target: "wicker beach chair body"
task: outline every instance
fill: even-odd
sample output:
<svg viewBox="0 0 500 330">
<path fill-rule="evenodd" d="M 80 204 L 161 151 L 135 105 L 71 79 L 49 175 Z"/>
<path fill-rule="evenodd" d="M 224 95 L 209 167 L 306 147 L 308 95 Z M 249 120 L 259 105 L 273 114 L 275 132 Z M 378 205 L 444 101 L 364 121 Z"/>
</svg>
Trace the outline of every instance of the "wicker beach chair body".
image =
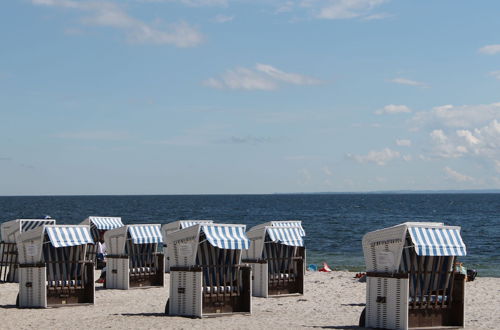
<svg viewBox="0 0 500 330">
<path fill-rule="evenodd" d="M 162 238 L 159 224 L 141 224 L 139 225 L 128 225 L 107 231 L 104 235 L 104 239 L 107 245 L 106 288 L 111 289 L 122 289 L 127 290 L 131 288 L 160 287 L 164 287 L 164 258 L 162 253 L 158 251 L 162 243 Z"/>
<path fill-rule="evenodd" d="M 364 319 L 366 327 L 396 329 L 444 327 L 464 327 L 465 275 L 456 273 L 454 265 L 457 257 L 466 255 L 466 248 L 460 235 L 460 227 L 446 226 L 442 223 L 422 222 L 408 222 L 395 226 L 368 233 L 363 238 L 363 246 L 367 275 L 366 309 Z"/>
<path fill-rule="evenodd" d="M 161 230 L 164 244 L 163 245 L 163 249 L 165 261 L 164 260 L 165 267 L 165 271 L 167 274 L 170 270 L 169 256 L 168 255 L 167 236 L 172 233 L 181 229 L 187 228 L 197 224 L 209 224 L 213 223 L 213 220 L 179 220 L 162 225 Z"/>
<path fill-rule="evenodd" d="M 246 225 L 214 224 L 199 224 L 168 234 L 167 243 L 169 247 L 170 266 L 170 295 L 167 305 L 166 312 L 170 315 L 197 317 L 214 315 L 242 313 L 251 315 L 251 267 L 241 264 L 241 251 L 248 248 L 249 242 L 245 234 Z"/>
<path fill-rule="evenodd" d="M 121 217 L 106 217 L 94 216 L 90 216 L 79 224 L 89 226 L 92 238 L 95 243 L 87 247 L 87 254 L 86 259 L 94 262 L 96 268 L 101 268 L 104 266 L 98 267 L 97 254 L 97 244 L 100 237 L 100 232 L 103 232 L 124 226 L 122 222 Z"/>
<path fill-rule="evenodd" d="M 0 225 L 0 231 L 1 235 L 0 244 L 0 283 L 5 282 L 9 282 L 14 283 L 18 282 L 18 252 L 16 242 L 16 236 L 23 232 L 31 230 L 43 225 L 51 225 L 56 224 L 56 219 L 17 219 L 11 221 L 5 222 Z"/>
<path fill-rule="evenodd" d="M 253 273 L 252 290 L 254 296 L 261 297 L 278 296 L 290 294 L 304 294 L 304 286 L 305 258 L 306 252 L 303 239 L 305 232 L 301 225 L 301 221 L 272 221 L 251 228 L 246 234 L 250 240 L 250 248 L 244 252 L 243 262 L 251 264 Z"/>
<path fill-rule="evenodd" d="M 32 230 L 21 233 L 17 238 L 17 245 L 19 253 L 19 307 L 53 307 L 65 305 L 93 304 L 95 295 L 93 262 L 85 260 L 87 244 L 93 244 L 88 226 L 76 225 L 45 225 Z"/>
</svg>

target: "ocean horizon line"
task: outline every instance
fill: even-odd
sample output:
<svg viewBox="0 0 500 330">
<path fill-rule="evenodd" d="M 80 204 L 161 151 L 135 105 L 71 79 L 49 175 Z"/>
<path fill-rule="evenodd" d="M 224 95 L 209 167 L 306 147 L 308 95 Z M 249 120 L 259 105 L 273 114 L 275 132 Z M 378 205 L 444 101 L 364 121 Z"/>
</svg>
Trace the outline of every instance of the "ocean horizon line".
<svg viewBox="0 0 500 330">
<path fill-rule="evenodd" d="M 410 195 L 417 194 L 500 194 L 500 189 L 446 189 L 440 190 L 387 190 L 365 191 L 359 191 L 347 192 L 343 191 L 321 192 L 283 192 L 261 193 L 169 193 L 161 194 L 155 193 L 147 194 L 128 193 L 120 194 L 38 194 L 0 195 L 0 197 L 83 197 L 126 196 L 239 196 L 254 196 L 291 195 L 374 195 L 378 194 L 397 195 L 402 195 L 406 194 Z"/>
</svg>

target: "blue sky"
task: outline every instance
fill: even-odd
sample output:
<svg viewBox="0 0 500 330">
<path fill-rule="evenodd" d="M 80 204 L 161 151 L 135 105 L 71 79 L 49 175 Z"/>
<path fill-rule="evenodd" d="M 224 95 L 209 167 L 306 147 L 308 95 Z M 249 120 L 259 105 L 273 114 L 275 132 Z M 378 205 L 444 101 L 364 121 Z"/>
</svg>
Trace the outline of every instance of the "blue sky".
<svg viewBox="0 0 500 330">
<path fill-rule="evenodd" d="M 333 0 L 268 1 L 264 0 L 124 0 L 120 1 L 22 0 L 1 2 L 0 6 L 0 195 L 77 194 L 159 194 L 248 193 L 397 190 L 402 189 L 500 189 L 500 2 L 483 0 L 480 5 L 470 1 Z"/>
</svg>

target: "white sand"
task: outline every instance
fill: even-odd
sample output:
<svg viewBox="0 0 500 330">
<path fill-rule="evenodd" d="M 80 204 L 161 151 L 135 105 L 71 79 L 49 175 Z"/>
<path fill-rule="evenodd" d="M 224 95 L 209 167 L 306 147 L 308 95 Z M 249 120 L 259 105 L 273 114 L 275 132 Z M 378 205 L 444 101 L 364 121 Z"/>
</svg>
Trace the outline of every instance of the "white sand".
<svg viewBox="0 0 500 330">
<path fill-rule="evenodd" d="M 202 328 L 214 329 L 309 328 L 356 329 L 365 300 L 365 283 L 361 283 L 354 279 L 354 273 L 340 271 L 329 273 L 306 273 L 306 292 L 304 296 L 291 296 L 279 298 L 253 298 L 253 315 L 244 315 L 222 316 L 213 318 L 195 319 L 176 317 L 168 317 L 163 314 L 166 300 L 168 296 L 168 287 L 160 288 L 121 290 L 103 290 L 98 287 L 96 291 L 96 302 L 94 306 L 69 307 L 42 309 L 15 309 L 15 302 L 18 290 L 18 284 L 0 284 L 0 329 L 91 329 L 95 328 L 132 329 L 172 328 L 179 329 Z M 500 329 L 500 278 L 478 278 L 473 282 L 466 283 L 466 329 Z M 168 274 L 165 281 L 168 283 Z"/>
</svg>

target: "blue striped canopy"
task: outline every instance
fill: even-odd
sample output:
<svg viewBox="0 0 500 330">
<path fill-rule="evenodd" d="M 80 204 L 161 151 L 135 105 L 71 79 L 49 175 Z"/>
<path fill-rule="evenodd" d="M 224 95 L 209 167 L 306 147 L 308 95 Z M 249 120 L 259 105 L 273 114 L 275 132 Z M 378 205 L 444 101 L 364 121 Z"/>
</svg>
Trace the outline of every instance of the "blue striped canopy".
<svg viewBox="0 0 500 330">
<path fill-rule="evenodd" d="M 160 243 L 164 242 L 163 241 L 160 225 L 158 224 L 149 224 L 145 225 L 128 225 L 128 231 L 131 237 L 134 244 Z"/>
<path fill-rule="evenodd" d="M 409 230 L 411 238 L 415 247 L 416 254 L 422 256 L 466 256 L 466 247 L 461 237 L 459 228 L 445 227 L 410 227 Z"/>
<path fill-rule="evenodd" d="M 122 222 L 120 217 L 89 217 L 90 223 L 95 226 L 98 230 L 109 230 L 117 228 L 124 226 Z"/>
<path fill-rule="evenodd" d="M 293 220 L 289 220 L 285 221 L 271 221 L 272 226 L 275 227 L 298 227 L 301 236 L 305 236 L 306 235 L 304 230 L 302 226 L 302 222 L 297 220 L 291 221 Z"/>
<path fill-rule="evenodd" d="M 272 242 L 274 242 L 290 246 L 300 246 L 300 247 L 304 246 L 303 236 L 301 233 L 301 227 L 266 227 L 267 234 Z"/>
<path fill-rule="evenodd" d="M 55 225 L 57 220 L 53 219 L 20 219 L 21 228 L 21 232 L 23 232 L 28 231 L 43 225 Z"/>
<path fill-rule="evenodd" d="M 213 223 L 213 221 L 211 220 L 184 220 L 180 221 L 180 228 L 182 229 L 186 228 L 199 224 L 204 224 Z"/>
<path fill-rule="evenodd" d="M 88 226 L 67 226 L 55 225 L 53 226 L 46 226 L 45 229 L 48 235 L 50 241 L 53 246 L 57 248 L 61 247 L 65 247 L 88 244 L 93 244 L 94 242 L 90 235 Z"/>
<path fill-rule="evenodd" d="M 212 246 L 218 247 L 224 249 L 249 249 L 250 242 L 245 233 L 246 226 L 239 226 L 217 225 L 211 224 L 213 225 L 201 225 L 201 229 Z"/>
</svg>

